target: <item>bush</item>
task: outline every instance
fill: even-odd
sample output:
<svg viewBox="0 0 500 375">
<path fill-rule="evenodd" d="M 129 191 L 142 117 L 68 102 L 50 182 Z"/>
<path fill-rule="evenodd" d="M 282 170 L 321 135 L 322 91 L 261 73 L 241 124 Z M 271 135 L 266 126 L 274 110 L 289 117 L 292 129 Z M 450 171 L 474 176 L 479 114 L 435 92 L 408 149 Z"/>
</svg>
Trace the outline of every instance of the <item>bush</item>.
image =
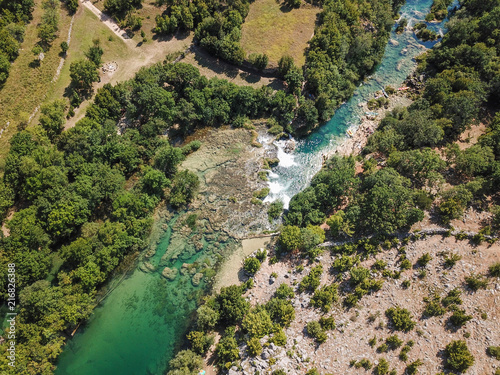
<svg viewBox="0 0 500 375">
<path fill-rule="evenodd" d="M 246 315 L 242 322 L 242 328 L 252 337 L 261 338 L 270 333 L 272 326 L 272 322 L 269 313 L 265 309 L 261 308 L 260 309 L 251 311 Z"/>
<path fill-rule="evenodd" d="M 491 346 L 487 348 L 486 353 L 490 356 L 495 358 L 500 361 L 500 346 Z"/>
<path fill-rule="evenodd" d="M 308 275 L 304 277 L 299 285 L 299 289 L 298 287 L 299 292 L 302 292 L 306 290 L 312 292 L 319 286 L 320 282 L 320 278 L 323 271 L 323 269 L 321 265 L 320 265 L 313 267 Z"/>
<path fill-rule="evenodd" d="M 203 365 L 203 361 L 202 357 L 196 354 L 190 350 L 183 350 L 178 352 L 176 356 L 169 362 L 170 366 L 170 370 L 166 375 L 176 375 L 180 374 L 189 375 L 194 375 L 198 374 L 199 370 Z"/>
<path fill-rule="evenodd" d="M 337 284 L 333 284 L 328 286 L 324 286 L 320 289 L 315 291 L 313 297 L 311 298 L 310 305 L 316 308 L 321 308 L 323 312 L 327 312 L 330 310 L 332 303 L 338 301 L 337 288 Z"/>
<path fill-rule="evenodd" d="M 223 366 L 228 363 L 231 363 L 239 359 L 239 351 L 237 343 L 233 335 L 227 334 L 219 341 L 216 347 L 216 352 L 218 359 L 219 364 Z"/>
<path fill-rule="evenodd" d="M 444 259 L 444 263 L 445 267 L 450 268 L 452 268 L 458 261 L 462 259 L 462 258 L 460 255 L 456 254 L 451 254 L 450 256 L 446 255 Z"/>
<path fill-rule="evenodd" d="M 327 337 L 326 333 L 321 326 L 319 322 L 316 321 L 312 321 L 307 324 L 307 331 L 310 336 L 314 338 L 318 343 L 322 343 L 326 341 Z"/>
<path fill-rule="evenodd" d="M 295 226 L 285 226 L 281 231 L 278 240 L 282 250 L 286 252 L 290 252 L 295 250 L 299 248 L 301 244 L 301 232 L 299 227 Z"/>
<path fill-rule="evenodd" d="M 256 254 L 255 257 L 261 262 L 265 261 L 265 260 L 267 256 L 267 251 L 264 249 L 259 249 Z"/>
<path fill-rule="evenodd" d="M 461 305 L 462 301 L 460 297 L 461 293 L 461 289 L 455 288 L 448 293 L 447 297 L 443 298 L 441 302 L 443 306 L 447 307 L 453 305 Z"/>
<path fill-rule="evenodd" d="M 467 348 L 465 341 L 461 340 L 456 340 L 458 341 L 453 341 L 447 345 L 445 349 L 445 353 L 446 363 L 447 367 L 453 370 L 462 372 L 469 368 L 474 362 L 474 358 Z"/>
<path fill-rule="evenodd" d="M 400 269 L 402 270 L 406 270 L 411 269 L 412 263 L 407 259 L 406 258 L 402 260 L 400 264 Z"/>
<path fill-rule="evenodd" d="M 270 221 L 275 220 L 279 218 L 283 211 L 284 205 L 282 201 L 276 201 L 271 203 L 268 209 L 268 216 Z"/>
<path fill-rule="evenodd" d="M 485 289 L 487 286 L 487 282 L 483 277 L 483 276 L 471 274 L 470 276 L 465 278 L 465 281 L 467 285 L 470 289 L 474 291 L 478 291 L 480 289 Z"/>
<path fill-rule="evenodd" d="M 386 344 L 388 345 L 388 349 L 393 350 L 397 349 L 398 348 L 402 345 L 403 341 L 396 335 L 392 335 L 386 339 Z"/>
<path fill-rule="evenodd" d="M 374 370 L 375 371 L 375 375 L 387 375 L 389 372 L 389 364 L 387 360 L 383 358 L 381 358 L 378 363 Z"/>
<path fill-rule="evenodd" d="M 396 330 L 407 332 L 411 331 L 415 327 L 416 323 L 411 319 L 411 314 L 408 310 L 397 307 L 395 308 L 391 308 L 387 309 L 385 313 L 391 323 Z"/>
<path fill-rule="evenodd" d="M 280 328 L 273 334 L 273 335 L 269 340 L 269 342 L 273 343 L 276 345 L 284 347 L 286 345 L 287 339 L 285 332 Z"/>
<path fill-rule="evenodd" d="M 277 298 L 284 299 L 290 299 L 294 298 L 295 294 L 292 287 L 291 287 L 284 283 L 282 283 L 277 289 L 275 294 Z"/>
<path fill-rule="evenodd" d="M 417 373 L 418 367 L 422 365 L 424 363 L 419 359 L 416 360 L 409 365 L 408 365 L 405 370 L 405 374 L 409 375 L 413 375 Z"/>
<path fill-rule="evenodd" d="M 423 315 L 429 317 L 440 316 L 444 314 L 445 314 L 446 310 L 441 306 L 440 301 L 440 297 L 438 296 L 434 296 L 427 304 L 424 310 Z"/>
<path fill-rule="evenodd" d="M 472 316 L 468 315 L 466 315 L 465 310 L 457 309 L 456 308 L 451 316 L 450 315 L 449 322 L 452 324 L 457 327 L 461 327 L 462 326 L 467 322 L 472 319 Z"/>
<path fill-rule="evenodd" d="M 498 262 L 489 267 L 489 275 L 493 277 L 500 277 L 500 262 Z"/>
<path fill-rule="evenodd" d="M 320 324 L 323 329 L 327 330 L 331 330 L 335 329 L 336 325 L 335 324 L 335 320 L 333 316 L 329 316 L 331 317 L 321 317 L 319 321 Z"/>
<path fill-rule="evenodd" d="M 257 258 L 253 257 L 249 257 L 245 259 L 244 264 L 244 270 L 249 273 L 251 274 L 255 274 L 260 268 L 261 264 L 259 260 Z"/>
<path fill-rule="evenodd" d="M 247 351 L 249 355 L 254 357 L 260 355 L 262 352 L 262 346 L 260 343 L 259 339 L 255 337 L 252 337 L 247 343 Z"/>
<path fill-rule="evenodd" d="M 205 355 L 211 346 L 214 342 L 214 337 L 206 335 L 204 332 L 196 331 L 192 331 L 186 335 L 191 344 L 192 350 L 196 353 L 200 355 Z"/>
<path fill-rule="evenodd" d="M 291 322 L 295 319 L 295 312 L 294 308 L 289 300 L 285 300 L 277 298 L 273 298 L 265 306 L 272 320 L 284 327 L 289 326 Z"/>
<path fill-rule="evenodd" d="M 432 258 L 429 253 L 425 253 L 417 260 L 417 264 L 421 267 L 425 267 L 432 259 Z"/>
</svg>

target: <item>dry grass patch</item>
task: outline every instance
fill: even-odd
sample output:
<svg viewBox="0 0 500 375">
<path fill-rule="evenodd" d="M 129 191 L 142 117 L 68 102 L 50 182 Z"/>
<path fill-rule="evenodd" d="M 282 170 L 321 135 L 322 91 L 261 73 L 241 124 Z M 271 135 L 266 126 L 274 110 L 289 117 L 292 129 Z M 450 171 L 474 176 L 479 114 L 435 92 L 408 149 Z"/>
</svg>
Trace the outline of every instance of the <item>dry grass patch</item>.
<svg viewBox="0 0 500 375">
<path fill-rule="evenodd" d="M 303 3 L 299 9 L 285 9 L 274 0 L 257 0 L 250 5 L 250 10 L 242 29 L 242 36 L 241 43 L 243 48 L 248 55 L 252 53 L 264 53 L 268 55 L 270 64 L 275 66 L 283 55 L 291 55 L 300 67 L 305 63 L 304 51 L 314 32 L 317 15 L 322 9 L 311 5 Z"/>
<path fill-rule="evenodd" d="M 2 174 L 6 155 L 9 149 L 9 140 L 16 132 L 20 119 L 28 117 L 44 99 L 59 64 L 60 60 L 60 43 L 66 39 L 71 19 L 65 8 L 61 5 L 58 36 L 45 56 L 43 61 L 37 68 L 31 65 L 35 59 L 31 50 L 39 40 L 36 26 L 40 23 L 43 12 L 41 8 L 41 0 L 37 0 L 35 4 L 35 8 L 33 12 L 33 19 L 26 29 L 24 41 L 21 46 L 18 57 L 12 65 L 9 76 L 4 86 L 0 91 L 0 128 L 5 126 L 7 122 L 11 122 L 9 128 L 4 131 L 0 140 L 0 174 Z"/>
</svg>

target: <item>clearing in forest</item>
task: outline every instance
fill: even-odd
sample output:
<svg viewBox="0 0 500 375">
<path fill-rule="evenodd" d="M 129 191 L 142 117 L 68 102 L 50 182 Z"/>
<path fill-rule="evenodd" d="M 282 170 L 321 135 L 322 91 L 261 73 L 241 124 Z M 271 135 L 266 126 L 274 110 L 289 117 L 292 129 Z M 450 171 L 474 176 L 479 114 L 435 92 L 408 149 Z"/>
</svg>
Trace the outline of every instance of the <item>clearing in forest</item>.
<svg viewBox="0 0 500 375">
<path fill-rule="evenodd" d="M 296 63 L 300 66 L 304 65 L 305 59 L 304 52 L 314 32 L 317 15 L 321 10 L 320 8 L 303 2 L 299 9 L 291 9 L 273 0 L 257 0 L 250 5 L 250 9 L 242 28 L 242 35 L 241 44 L 247 55 L 254 53 L 267 54 L 269 58 L 269 62 L 271 66 L 276 66 L 280 58 L 284 55 L 289 55 L 293 57 Z"/>
</svg>

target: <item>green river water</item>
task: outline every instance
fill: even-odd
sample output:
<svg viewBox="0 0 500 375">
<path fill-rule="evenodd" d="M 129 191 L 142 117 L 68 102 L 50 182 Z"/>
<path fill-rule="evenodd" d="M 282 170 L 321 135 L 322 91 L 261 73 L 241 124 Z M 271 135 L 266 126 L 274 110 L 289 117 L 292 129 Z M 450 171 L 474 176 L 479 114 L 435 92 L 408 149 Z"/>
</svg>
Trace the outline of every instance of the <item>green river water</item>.
<svg viewBox="0 0 500 375">
<path fill-rule="evenodd" d="M 208 259 L 214 260 L 214 254 L 221 254 L 235 244 L 230 241 L 217 241 L 217 235 L 203 240 L 204 249 L 195 253 L 187 252 L 174 260 L 163 257 L 171 244 L 172 231 L 176 217 L 168 222 L 168 228 L 161 237 L 154 256 L 148 260 L 155 270 L 151 272 L 141 271 L 141 259 L 138 266 L 126 276 L 114 281 L 117 285 L 94 311 L 88 322 L 82 326 L 68 343 L 60 357 L 56 375 L 158 375 L 166 373 L 168 362 L 182 342 L 197 302 L 208 286 L 203 282 L 197 287 L 192 285 L 190 275 L 179 275 L 175 281 L 168 281 L 160 274 L 165 266 L 180 269 L 183 263 L 199 263 Z M 421 43 L 409 31 L 399 35 L 392 33 L 391 38 L 396 42 L 388 43 L 383 60 L 371 79 L 359 88 L 353 98 L 339 109 L 333 119 L 300 143 L 295 153 L 273 170 L 271 182 L 271 199 L 288 198 L 304 188 L 320 167 L 322 154 L 332 149 L 349 127 L 356 127 L 362 115 L 357 104 L 365 100 L 376 91 L 387 85 L 398 87 L 415 66 L 413 58 L 422 51 Z M 423 20 L 433 0 L 409 0 L 400 12 L 413 24 L 418 20 Z"/>
</svg>

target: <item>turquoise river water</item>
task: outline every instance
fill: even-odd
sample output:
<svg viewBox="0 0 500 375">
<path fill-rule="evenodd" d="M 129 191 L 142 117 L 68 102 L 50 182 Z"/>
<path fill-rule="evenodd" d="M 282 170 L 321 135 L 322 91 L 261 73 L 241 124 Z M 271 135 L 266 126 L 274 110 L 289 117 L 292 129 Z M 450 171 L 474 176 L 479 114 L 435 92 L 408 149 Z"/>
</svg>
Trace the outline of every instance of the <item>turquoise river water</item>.
<svg viewBox="0 0 500 375">
<path fill-rule="evenodd" d="M 216 242 L 218 249 L 228 245 L 217 241 L 217 237 L 211 236 L 211 240 L 204 243 L 204 250 L 194 253 L 188 252 L 176 259 L 164 258 L 171 243 L 172 229 L 175 223 L 175 218 L 170 222 L 156 249 L 156 254 L 148 260 L 153 270 L 145 272 L 141 264 L 120 281 L 104 300 L 94 311 L 88 322 L 78 330 L 74 337 L 69 341 L 60 357 L 56 375 L 158 375 L 166 373 L 168 362 L 182 341 L 197 301 L 206 289 L 206 284 L 202 283 L 198 286 L 193 286 L 189 275 L 181 275 L 174 281 L 168 281 L 160 274 L 164 266 L 180 269 L 183 263 L 196 264 L 207 260 Z M 372 97 L 373 93 L 388 85 L 398 88 L 415 66 L 414 57 L 423 51 L 422 45 L 431 48 L 432 44 L 419 42 L 410 31 L 398 35 L 393 32 L 391 36 L 392 42 L 388 43 L 383 60 L 371 78 L 358 88 L 354 96 L 338 110 L 332 120 L 298 144 L 296 151 L 291 155 L 280 152 L 280 163 L 271 174 L 271 200 L 280 199 L 287 201 L 309 183 L 312 177 L 321 167 L 322 155 L 334 149 L 344 136 L 347 128 L 355 129 L 362 117 L 358 104 Z M 402 15 L 410 20 L 410 25 L 424 19 L 433 0 L 408 0 L 401 10 Z M 429 27 L 437 29 L 443 26 L 434 24 Z"/>
</svg>

